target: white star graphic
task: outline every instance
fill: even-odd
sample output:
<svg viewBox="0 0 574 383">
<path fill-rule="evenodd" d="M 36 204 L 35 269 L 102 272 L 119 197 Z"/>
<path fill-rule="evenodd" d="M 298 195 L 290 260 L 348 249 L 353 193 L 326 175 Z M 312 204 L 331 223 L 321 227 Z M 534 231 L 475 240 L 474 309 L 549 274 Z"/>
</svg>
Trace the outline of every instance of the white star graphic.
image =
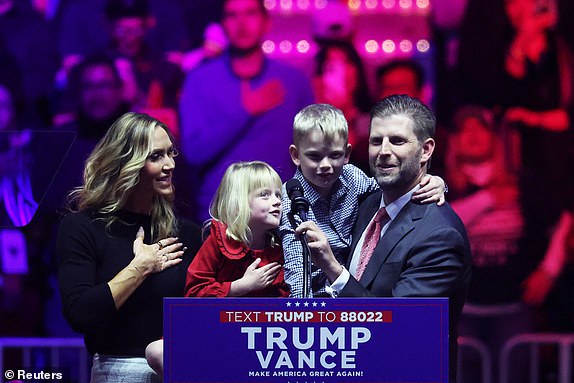
<svg viewBox="0 0 574 383">
<path fill-rule="evenodd" d="M 298 307 L 300 306 L 300 303 L 299 302 L 295 302 L 295 306 Z"/>
<path fill-rule="evenodd" d="M 325 302 L 321 302 L 321 307 L 326 307 L 326 303 Z"/>
<path fill-rule="evenodd" d="M 288 307 L 292 306 L 291 305 L 291 302 L 287 302 L 286 305 Z"/>
</svg>

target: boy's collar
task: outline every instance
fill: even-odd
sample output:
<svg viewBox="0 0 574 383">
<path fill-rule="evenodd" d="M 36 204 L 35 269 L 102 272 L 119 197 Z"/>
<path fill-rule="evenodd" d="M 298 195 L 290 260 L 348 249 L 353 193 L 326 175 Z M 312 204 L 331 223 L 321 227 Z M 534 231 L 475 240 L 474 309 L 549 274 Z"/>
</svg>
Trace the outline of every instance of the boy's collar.
<svg viewBox="0 0 574 383">
<path fill-rule="evenodd" d="M 303 187 L 304 191 L 304 195 L 312 206 L 320 199 L 324 199 L 321 195 L 305 177 L 298 166 L 294 178 L 298 179 L 301 183 Z M 332 186 L 330 195 L 329 200 L 333 198 L 333 190 L 337 193 L 348 188 L 348 183 L 341 174 Z"/>
</svg>

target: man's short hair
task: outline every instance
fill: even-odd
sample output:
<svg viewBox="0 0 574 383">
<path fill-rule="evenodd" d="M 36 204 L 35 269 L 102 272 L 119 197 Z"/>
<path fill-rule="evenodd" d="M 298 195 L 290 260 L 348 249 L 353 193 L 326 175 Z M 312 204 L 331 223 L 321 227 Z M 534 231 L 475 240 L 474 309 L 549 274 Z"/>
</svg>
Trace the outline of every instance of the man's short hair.
<svg viewBox="0 0 574 383">
<path fill-rule="evenodd" d="M 384 118 L 396 115 L 405 115 L 413 121 L 414 125 L 414 132 L 420 143 L 429 138 L 434 138 L 436 125 L 436 119 L 431 109 L 419 100 L 410 96 L 404 94 L 402 95 L 392 95 L 385 98 L 375 104 L 371 110 L 371 124 L 374 117 Z"/>
<path fill-rule="evenodd" d="M 293 139 L 294 145 L 298 146 L 301 140 L 313 130 L 320 130 L 323 134 L 326 141 L 332 141 L 338 137 L 343 138 L 346 144 L 348 140 L 348 125 L 343 113 L 340 109 L 328 104 L 313 104 L 304 108 L 298 112 L 294 119 L 293 130 Z"/>
</svg>

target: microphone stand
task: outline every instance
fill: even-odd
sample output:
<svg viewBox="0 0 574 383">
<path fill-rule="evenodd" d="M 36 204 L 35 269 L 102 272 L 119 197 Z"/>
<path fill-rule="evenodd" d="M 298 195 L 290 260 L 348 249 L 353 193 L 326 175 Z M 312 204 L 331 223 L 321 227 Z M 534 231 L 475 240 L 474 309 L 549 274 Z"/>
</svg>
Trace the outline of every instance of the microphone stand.
<svg viewBox="0 0 574 383">
<path fill-rule="evenodd" d="M 310 256 L 311 252 L 307 242 L 306 234 L 302 234 L 300 238 L 303 250 L 302 254 L 303 258 L 303 298 L 312 298 L 311 289 L 311 267 Z"/>
</svg>

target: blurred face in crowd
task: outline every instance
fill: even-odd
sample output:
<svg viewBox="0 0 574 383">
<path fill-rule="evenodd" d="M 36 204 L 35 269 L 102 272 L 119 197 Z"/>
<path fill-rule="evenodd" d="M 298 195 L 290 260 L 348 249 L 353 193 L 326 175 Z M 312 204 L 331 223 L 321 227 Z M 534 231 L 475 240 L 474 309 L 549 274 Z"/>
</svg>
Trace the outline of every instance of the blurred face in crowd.
<svg viewBox="0 0 574 383">
<path fill-rule="evenodd" d="M 295 165 L 300 167 L 302 173 L 306 180 L 318 191 L 321 196 L 326 197 L 330 196 L 332 187 L 342 173 L 343 166 L 349 162 L 349 158 L 351 151 L 351 146 L 341 137 L 337 136 L 331 140 L 326 140 L 323 133 L 318 129 L 314 129 L 300 139 L 298 145 L 290 145 L 290 151 L 291 157 Z"/>
<path fill-rule="evenodd" d="M 113 69 L 105 65 L 95 65 L 86 68 L 82 74 L 81 81 L 81 106 L 84 113 L 93 120 L 104 120 L 114 115 L 120 107 L 122 100 L 120 79 L 116 78 Z"/>
<path fill-rule="evenodd" d="M 505 0 L 504 3 L 506 13 L 510 22 L 515 29 L 531 33 L 543 30 L 554 25 L 556 21 L 556 8 L 554 2 L 556 0 Z"/>
<path fill-rule="evenodd" d="M 143 45 L 146 31 L 146 19 L 141 17 L 125 17 L 114 21 L 113 28 L 113 38 L 117 49 L 119 53 L 130 58 L 135 57 L 140 51 Z"/>
<path fill-rule="evenodd" d="M 11 95 L 8 89 L 0 84 L 0 131 L 10 128 L 11 123 L 13 118 L 13 107 Z"/>
<path fill-rule="evenodd" d="M 242 52 L 249 52 L 260 49 L 260 45 L 264 35 L 268 28 L 269 21 L 266 12 L 258 0 L 227 0 L 224 5 L 222 24 L 228 39 L 231 47 L 237 51 Z"/>
<path fill-rule="evenodd" d="M 417 76 L 413 71 L 405 67 L 396 67 L 388 72 L 379 79 L 379 100 L 393 94 L 406 94 L 412 97 L 420 99 L 421 95 L 417 85 Z"/>
<path fill-rule="evenodd" d="M 326 102 L 340 108 L 346 106 L 346 104 L 353 102 L 353 94 L 357 86 L 357 79 L 358 73 L 357 69 L 351 60 L 343 50 L 338 48 L 331 48 L 327 53 L 327 57 L 324 63 L 322 78 L 323 82 L 323 93 L 322 97 Z"/>
<path fill-rule="evenodd" d="M 490 159 L 494 153 L 495 134 L 480 120 L 474 117 L 467 117 L 462 123 L 456 136 L 457 140 L 457 148 L 460 159 L 470 162 L 481 162 Z"/>
</svg>

